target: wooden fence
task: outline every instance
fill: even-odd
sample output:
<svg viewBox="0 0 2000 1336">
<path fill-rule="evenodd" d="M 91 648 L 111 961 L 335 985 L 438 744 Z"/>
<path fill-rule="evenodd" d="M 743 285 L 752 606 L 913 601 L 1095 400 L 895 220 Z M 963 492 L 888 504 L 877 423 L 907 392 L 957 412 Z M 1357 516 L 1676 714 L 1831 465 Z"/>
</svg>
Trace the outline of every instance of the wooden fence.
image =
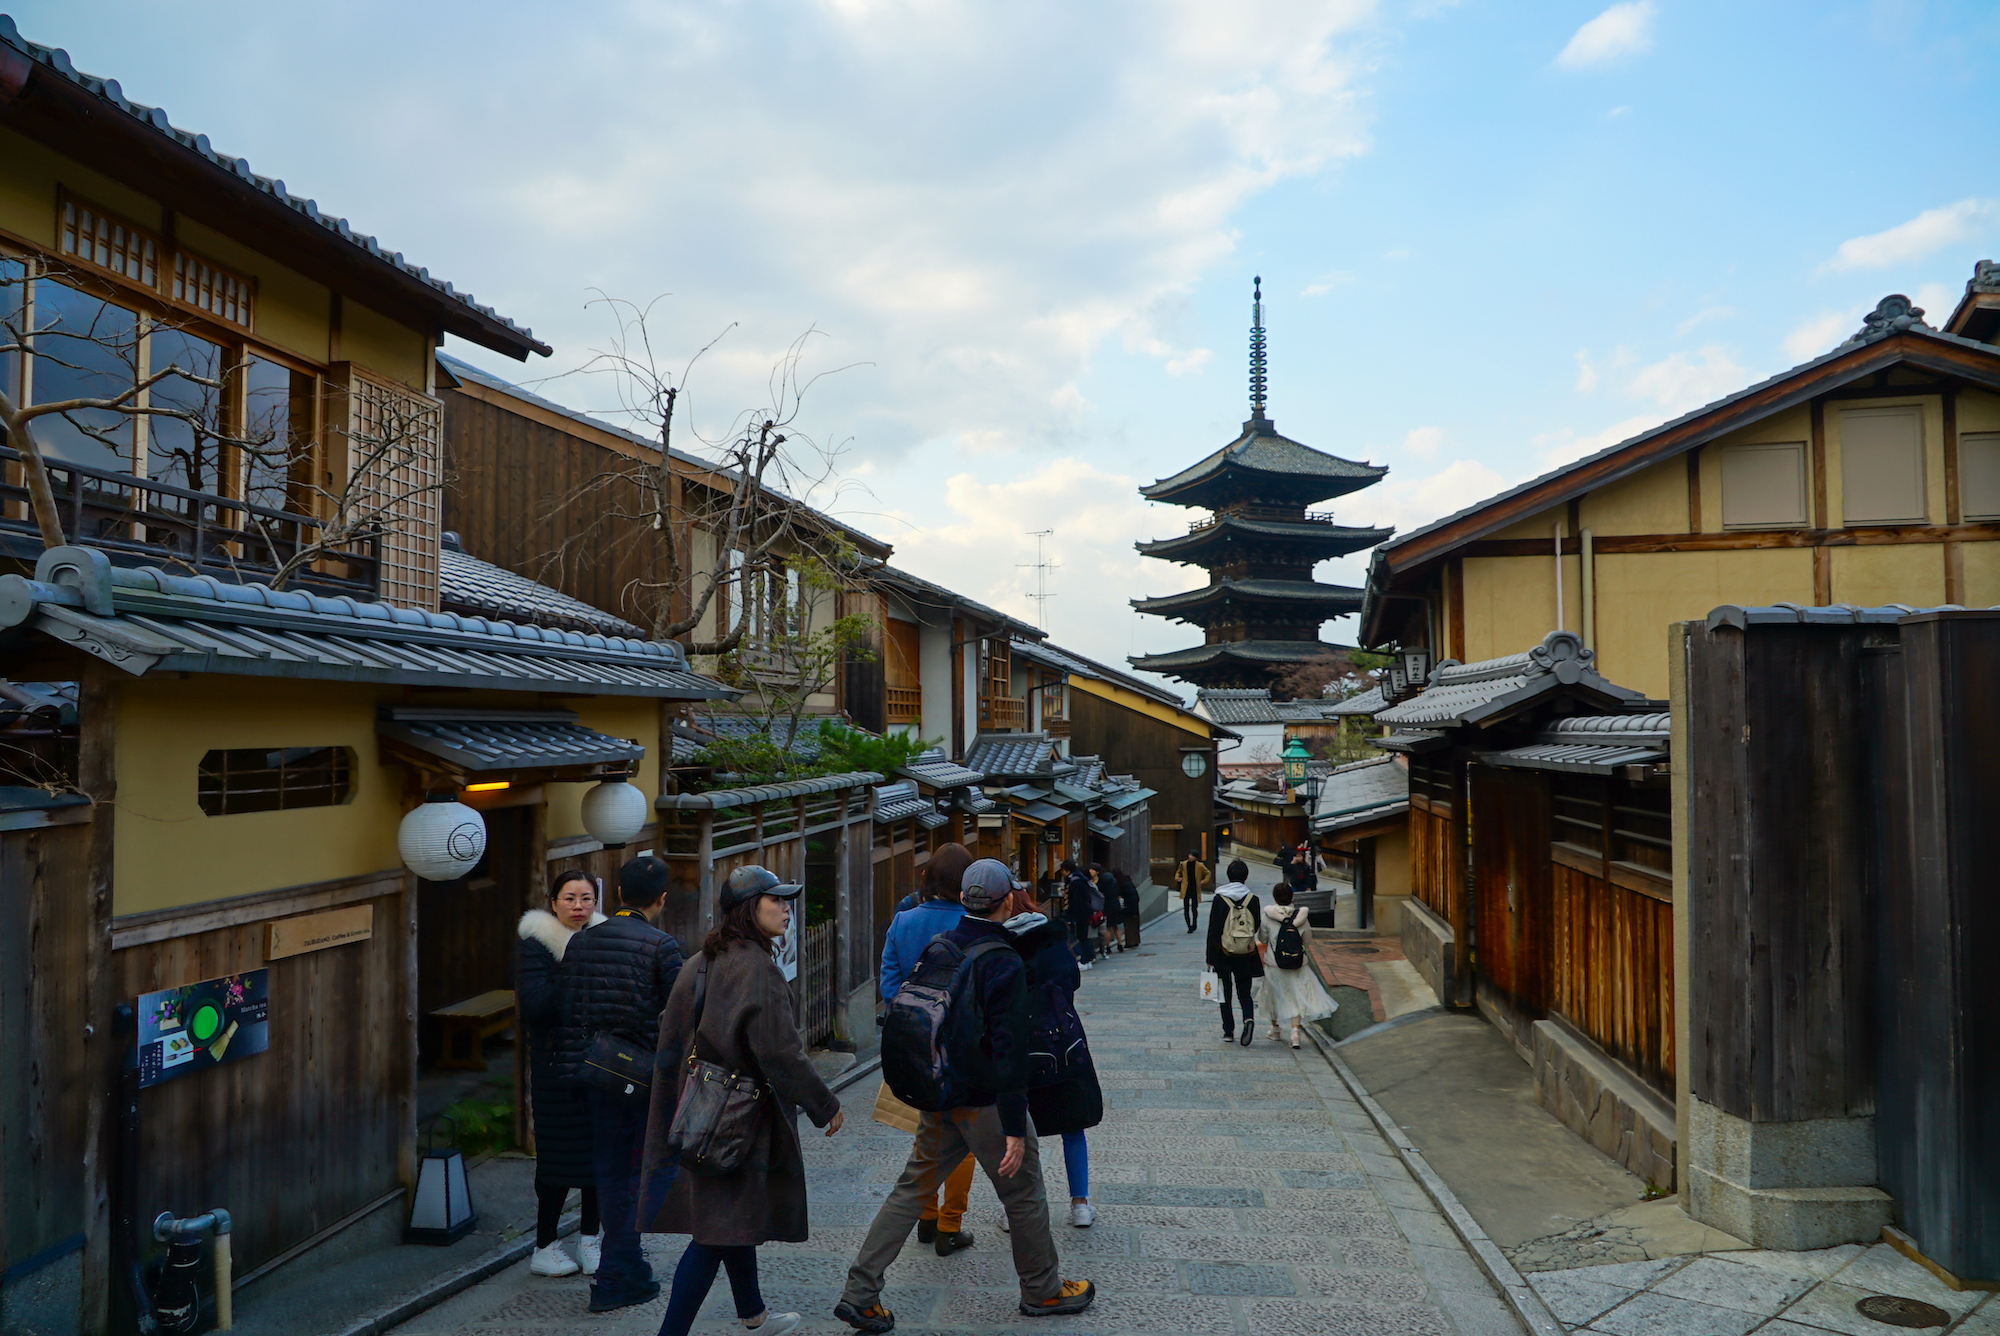
<svg viewBox="0 0 2000 1336">
<path fill-rule="evenodd" d="M 835 982 L 836 924 L 828 922 L 805 928 L 801 938 L 800 979 L 801 985 L 801 1017 L 803 1037 L 808 1044 L 818 1043 L 833 1035 L 835 1030 L 836 996 Z"/>
<path fill-rule="evenodd" d="M 1671 902 L 1625 888 L 1559 863 L 1553 867 L 1548 1006 L 1670 1101 L 1675 1097 L 1673 940 Z"/>
</svg>

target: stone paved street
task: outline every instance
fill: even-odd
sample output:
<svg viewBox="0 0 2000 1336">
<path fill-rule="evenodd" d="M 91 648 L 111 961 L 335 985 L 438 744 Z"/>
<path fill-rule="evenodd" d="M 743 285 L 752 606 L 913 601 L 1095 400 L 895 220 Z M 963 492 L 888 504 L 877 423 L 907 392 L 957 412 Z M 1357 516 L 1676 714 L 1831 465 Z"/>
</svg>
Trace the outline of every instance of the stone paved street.
<svg viewBox="0 0 2000 1336">
<path fill-rule="evenodd" d="M 968 1226 L 978 1246 L 947 1259 L 911 1242 L 889 1276 L 885 1300 L 898 1316 L 898 1331 L 1231 1333 L 1235 1336 L 1519 1336 L 1520 1326 L 1323 1058 L 1310 1045 L 1297 1052 L 1259 1037 L 1249 1049 L 1223 1045 L 1216 1010 L 1197 996 L 1201 936 L 1185 934 L 1176 914 L 1148 928 L 1141 952 L 1112 956 L 1088 974 L 1079 1000 L 1106 1091 L 1107 1121 L 1090 1134 L 1095 1228 L 1055 1227 L 1066 1276 L 1095 1280 L 1101 1297 L 1080 1319 L 1021 1318 L 995 1197 L 983 1178 L 976 1180 Z M 847 1128 L 833 1140 L 806 1130 L 814 1236 L 806 1245 L 770 1245 L 761 1251 L 764 1291 L 773 1308 L 803 1312 L 806 1332 L 847 1332 L 830 1314 L 851 1255 L 904 1159 L 909 1138 L 869 1120 L 878 1082 L 868 1077 L 844 1092 Z M 665 1299 L 601 1319 L 587 1316 L 582 1282 L 532 1279 L 523 1263 L 399 1328 L 409 1336 L 514 1336 L 568 1329 L 650 1334 L 661 1320 Z M 1058 1141 L 1042 1147 L 1053 1217 L 1069 1199 Z M 700 1330 L 737 1330 L 724 1281 L 719 1280 Z M 664 1236 L 648 1240 L 656 1272 L 666 1281 L 684 1240 Z"/>
</svg>

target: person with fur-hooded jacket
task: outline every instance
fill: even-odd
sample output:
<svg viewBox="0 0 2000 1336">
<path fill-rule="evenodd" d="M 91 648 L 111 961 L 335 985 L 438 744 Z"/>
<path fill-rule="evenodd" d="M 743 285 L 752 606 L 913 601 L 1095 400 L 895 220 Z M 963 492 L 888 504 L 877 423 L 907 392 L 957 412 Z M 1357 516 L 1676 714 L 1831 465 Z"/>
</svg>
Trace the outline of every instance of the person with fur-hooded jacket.
<svg viewBox="0 0 2000 1336">
<path fill-rule="evenodd" d="M 1264 973 L 1257 936 L 1262 904 L 1246 884 L 1250 869 L 1242 859 L 1235 859 L 1227 867 L 1228 882 L 1216 888 L 1211 907 L 1206 943 L 1206 963 L 1221 979 L 1220 1005 L 1224 1040 L 1247 1046 L 1252 1042 L 1254 1028 L 1253 985 Z M 1243 1022 L 1240 1041 L 1236 1037 L 1230 998 L 1232 989 L 1239 999 Z"/>
<path fill-rule="evenodd" d="M 1067 1074 L 1052 1085 L 1028 1089 L 1029 1112 L 1038 1136 L 1062 1138 L 1066 1173 L 1071 1195 L 1070 1224 L 1088 1229 L 1096 1218 L 1089 1197 L 1089 1161 L 1086 1131 L 1102 1122 L 1104 1106 L 1100 1083 L 1086 1044 L 1069 1057 Z M 1004 922 L 1028 968 L 1036 1011 L 1051 1010 L 1066 1016 L 1075 1035 L 1084 1035 L 1074 1000 L 1081 981 L 1079 965 L 1070 950 L 1067 925 L 1049 920 L 1032 887 L 1024 884 L 1014 892 L 1013 915 Z"/>
<path fill-rule="evenodd" d="M 537 1236 L 530 1270 L 536 1276 L 595 1275 L 600 1252 L 599 1211 L 592 1163 L 593 1141 L 584 1086 L 559 1074 L 556 1055 L 562 1044 L 561 994 L 564 956 L 575 933 L 606 920 L 598 907 L 597 885 L 586 873 L 573 869 L 556 874 L 550 886 L 547 909 L 529 909 L 519 921 L 515 977 L 518 1013 L 529 1047 L 530 1097 L 534 1118 L 536 1158 Z M 562 1207 L 570 1189 L 580 1189 L 582 1220 L 575 1260 L 562 1249 L 557 1236 Z"/>
</svg>

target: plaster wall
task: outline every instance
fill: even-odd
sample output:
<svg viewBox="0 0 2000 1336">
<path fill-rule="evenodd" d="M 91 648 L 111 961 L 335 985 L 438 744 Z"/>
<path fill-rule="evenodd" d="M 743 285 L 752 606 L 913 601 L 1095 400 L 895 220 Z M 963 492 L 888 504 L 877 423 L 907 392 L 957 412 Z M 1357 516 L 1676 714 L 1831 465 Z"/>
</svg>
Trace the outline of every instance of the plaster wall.
<svg viewBox="0 0 2000 1336">
<path fill-rule="evenodd" d="M 1578 508 L 1582 526 L 1597 536 L 1612 534 L 1682 533 L 1688 530 L 1686 461 L 1675 458 L 1584 496 Z"/>
<path fill-rule="evenodd" d="M 1463 563 L 1465 652 L 1461 657 L 1469 662 L 1520 652 L 1541 641 L 1556 623 L 1552 556 L 1467 558 Z M 1566 595 L 1575 587 L 1566 579 Z M 1545 524 L 1542 535 L 1550 534 Z"/>
<path fill-rule="evenodd" d="M 1964 575 L 1963 603 L 1969 607 L 1985 607 L 2000 605 L 2000 541 L 1961 544 L 1960 551 Z"/>
<path fill-rule="evenodd" d="M 660 793 L 658 754 L 662 734 L 661 701 L 642 697 L 589 697 L 550 701 L 542 708 L 559 708 L 575 711 L 581 724 L 612 736 L 629 739 L 646 748 L 646 753 L 631 781 L 651 800 Z M 548 837 L 554 839 L 584 835 L 580 804 L 594 782 L 545 785 Z"/>
<path fill-rule="evenodd" d="M 1897 603 L 1919 607 L 1945 604 L 1945 550 L 1942 543 L 1886 546 L 1840 547 L 1830 549 L 1832 601 L 1860 606 L 1880 606 Z"/>
<path fill-rule="evenodd" d="M 1669 622 L 1705 618 L 1714 607 L 1725 604 L 1760 605 L 1789 601 L 1811 604 L 1813 591 L 1812 555 L 1809 549 L 1750 549 L 1667 553 L 1599 554 L 1596 559 L 1596 644 L 1598 670 L 1611 681 L 1641 691 L 1653 699 L 1666 699 L 1668 667 L 1664 639 Z"/>
</svg>

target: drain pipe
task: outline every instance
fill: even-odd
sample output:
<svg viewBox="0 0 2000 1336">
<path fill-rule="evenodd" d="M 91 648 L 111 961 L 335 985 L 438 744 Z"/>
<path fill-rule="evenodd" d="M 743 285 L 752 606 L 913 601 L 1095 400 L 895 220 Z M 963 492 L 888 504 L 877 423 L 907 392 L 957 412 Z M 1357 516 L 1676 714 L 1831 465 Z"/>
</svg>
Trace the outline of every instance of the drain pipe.
<svg viewBox="0 0 2000 1336">
<path fill-rule="evenodd" d="M 185 1218 L 176 1218 L 164 1211 L 154 1220 L 153 1233 L 157 1241 L 170 1243 L 182 1236 L 197 1235 L 205 1230 L 213 1230 L 214 1278 L 218 1330 L 230 1330 L 233 1324 L 232 1270 L 230 1241 L 231 1219 L 227 1210 L 219 1207 L 201 1215 Z"/>
</svg>

